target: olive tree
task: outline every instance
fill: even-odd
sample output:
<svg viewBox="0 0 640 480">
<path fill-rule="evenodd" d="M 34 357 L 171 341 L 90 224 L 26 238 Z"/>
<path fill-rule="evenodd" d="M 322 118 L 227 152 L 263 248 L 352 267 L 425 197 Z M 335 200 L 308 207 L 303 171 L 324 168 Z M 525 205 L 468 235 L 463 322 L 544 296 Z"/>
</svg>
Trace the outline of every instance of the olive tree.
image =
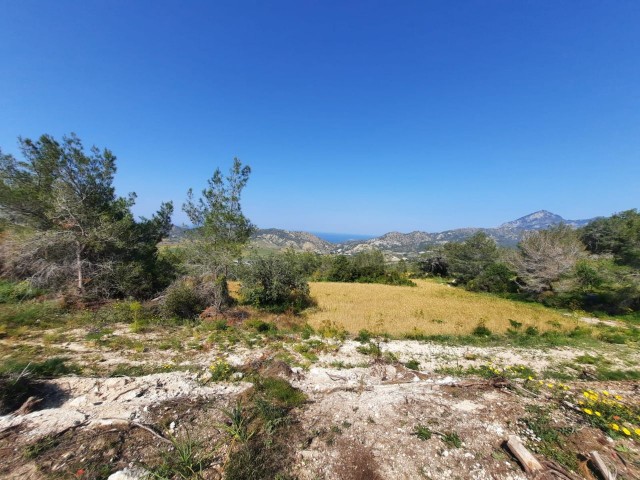
<svg viewBox="0 0 640 480">
<path fill-rule="evenodd" d="M 260 308 L 275 311 L 284 311 L 289 310 L 298 312 L 311 305 L 310 291 L 306 276 L 301 266 L 292 255 L 282 254 L 275 254 L 268 256 L 253 256 L 241 271 L 241 294 L 246 302 Z"/>
</svg>

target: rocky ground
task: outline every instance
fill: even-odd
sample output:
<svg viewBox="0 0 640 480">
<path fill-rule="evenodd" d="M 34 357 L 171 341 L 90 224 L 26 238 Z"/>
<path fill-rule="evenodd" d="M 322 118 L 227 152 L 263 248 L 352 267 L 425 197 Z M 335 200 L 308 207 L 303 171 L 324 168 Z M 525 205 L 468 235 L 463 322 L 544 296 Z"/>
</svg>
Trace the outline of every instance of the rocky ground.
<svg viewBox="0 0 640 480">
<path fill-rule="evenodd" d="M 62 355 L 82 368 L 79 374 L 34 381 L 34 395 L 40 402 L 0 418 L 0 477 L 20 479 L 69 478 L 140 478 L 151 471 L 156 478 L 405 479 L 518 479 L 533 478 L 504 445 L 510 435 L 517 435 L 546 469 L 535 478 L 598 478 L 589 454 L 596 450 L 617 478 L 640 478 L 640 431 L 634 432 L 640 422 L 638 396 L 640 384 L 633 380 L 596 380 L 601 365 L 627 372 L 637 367 L 640 354 L 633 345 L 535 348 L 456 346 L 417 341 L 376 339 L 361 341 L 250 332 L 229 342 L 225 332 L 152 331 L 132 333 L 129 326 L 121 325 L 99 334 L 87 327 L 66 331 L 44 332 L 40 338 L 2 339 L 4 355 L 19 348 L 41 349 L 46 336 L 48 354 Z M 273 389 L 263 378 L 282 379 Z"/>
</svg>

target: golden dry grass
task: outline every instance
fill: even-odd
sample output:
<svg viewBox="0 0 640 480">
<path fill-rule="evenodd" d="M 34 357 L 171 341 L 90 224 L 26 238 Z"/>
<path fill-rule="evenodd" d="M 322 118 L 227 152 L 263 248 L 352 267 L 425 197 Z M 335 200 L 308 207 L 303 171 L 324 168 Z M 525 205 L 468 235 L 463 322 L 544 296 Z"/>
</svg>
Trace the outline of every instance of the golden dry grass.
<svg viewBox="0 0 640 480">
<path fill-rule="evenodd" d="M 474 293 L 428 280 L 416 280 L 417 288 L 371 284 L 360 284 L 319 282 L 310 284 L 311 293 L 318 303 L 318 308 L 309 314 L 308 321 L 315 329 L 328 321 L 341 325 L 350 332 L 355 333 L 362 329 L 398 335 L 410 333 L 419 333 L 427 335 L 444 334 L 462 335 L 470 333 L 481 322 L 494 333 L 504 333 L 510 326 L 510 319 L 523 323 L 522 330 L 533 325 L 541 331 L 557 328 L 566 329 L 575 328 L 577 322 L 541 305 L 520 303 L 488 295 Z"/>
</svg>

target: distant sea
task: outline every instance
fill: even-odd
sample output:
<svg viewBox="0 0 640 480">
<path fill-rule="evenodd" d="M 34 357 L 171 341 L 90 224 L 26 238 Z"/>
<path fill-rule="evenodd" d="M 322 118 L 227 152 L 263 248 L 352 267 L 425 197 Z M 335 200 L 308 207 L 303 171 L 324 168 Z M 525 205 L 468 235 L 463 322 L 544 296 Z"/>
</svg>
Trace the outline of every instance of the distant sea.
<svg viewBox="0 0 640 480">
<path fill-rule="evenodd" d="M 333 243 L 343 243 L 352 240 L 365 240 L 375 238 L 375 235 L 352 234 L 342 233 L 336 233 L 314 232 L 309 232 L 324 240 Z"/>
</svg>

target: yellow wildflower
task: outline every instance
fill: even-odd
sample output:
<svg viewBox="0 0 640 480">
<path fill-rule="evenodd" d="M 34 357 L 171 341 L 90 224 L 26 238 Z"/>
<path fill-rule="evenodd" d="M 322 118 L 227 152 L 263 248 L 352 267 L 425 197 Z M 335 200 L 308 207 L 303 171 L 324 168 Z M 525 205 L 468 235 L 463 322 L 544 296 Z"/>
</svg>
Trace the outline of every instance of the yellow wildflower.
<svg viewBox="0 0 640 480">
<path fill-rule="evenodd" d="M 630 430 L 625 427 L 624 428 L 623 426 L 622 431 L 625 435 L 630 436 L 631 434 Z"/>
<path fill-rule="evenodd" d="M 602 393 L 603 395 L 608 396 L 609 396 L 609 392 L 605 390 L 603 390 Z"/>
<path fill-rule="evenodd" d="M 533 381 L 535 379 L 531 376 L 529 376 L 528 379 L 529 381 Z"/>
<path fill-rule="evenodd" d="M 601 417 L 601 412 L 597 411 L 595 411 L 595 415 L 599 417 Z"/>
<path fill-rule="evenodd" d="M 549 388 L 553 388 L 554 386 L 555 385 L 551 383 L 547 383 L 547 387 Z"/>
<path fill-rule="evenodd" d="M 588 408 L 584 408 L 583 410 L 586 414 L 591 415 L 593 415 L 593 411 L 592 410 Z"/>
<path fill-rule="evenodd" d="M 610 425 L 613 430 L 618 431 L 620 430 L 620 428 L 617 424 L 613 423 Z"/>
<path fill-rule="evenodd" d="M 640 436 L 640 428 L 636 428 L 634 431 L 636 435 Z"/>
<path fill-rule="evenodd" d="M 619 395 L 615 395 L 614 399 L 615 398 L 616 400 L 620 400 L 623 398 Z"/>
</svg>

